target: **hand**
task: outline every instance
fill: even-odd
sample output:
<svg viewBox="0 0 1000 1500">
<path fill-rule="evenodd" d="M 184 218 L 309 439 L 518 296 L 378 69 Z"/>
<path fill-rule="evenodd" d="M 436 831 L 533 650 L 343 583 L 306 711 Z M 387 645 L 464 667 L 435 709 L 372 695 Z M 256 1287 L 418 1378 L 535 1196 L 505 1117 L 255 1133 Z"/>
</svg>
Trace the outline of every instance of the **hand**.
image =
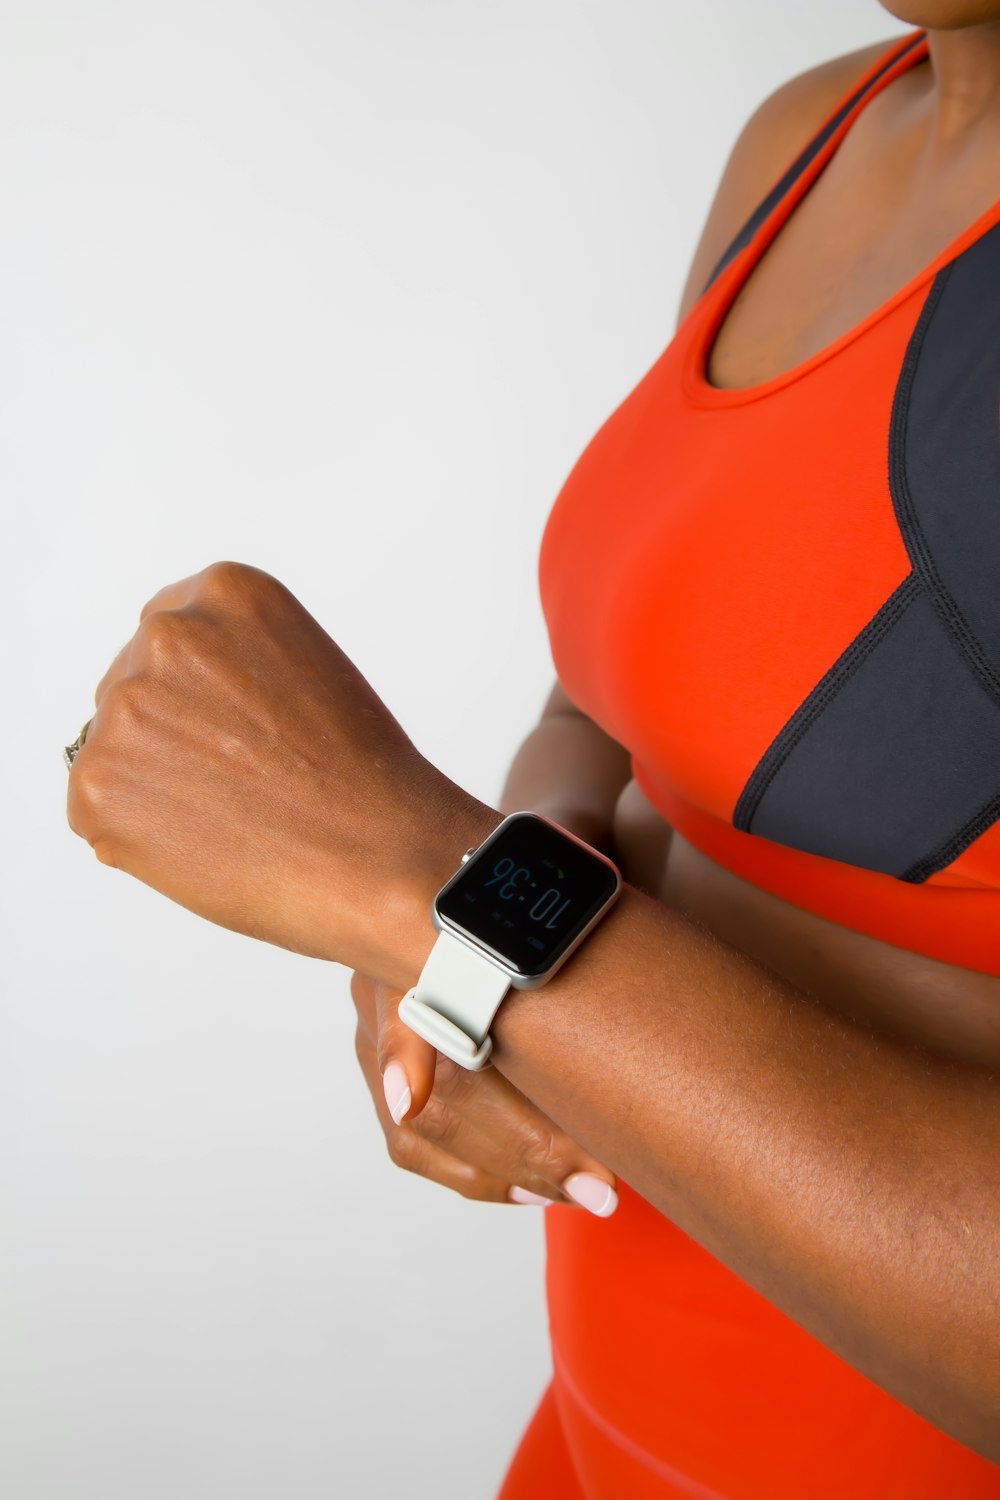
<svg viewBox="0 0 1000 1500">
<path fill-rule="evenodd" d="M 605 1218 L 617 1205 L 613 1175 L 564 1133 L 494 1068 L 471 1073 L 438 1053 L 397 1018 L 398 1004 L 404 992 L 356 972 L 351 979 L 351 994 L 357 1009 L 356 1052 L 385 1135 L 390 1158 L 398 1165 L 475 1200 L 542 1204 L 574 1202 Z"/>
<path fill-rule="evenodd" d="M 260 569 L 225 561 L 161 590 L 142 610 L 139 627 L 96 687 L 97 710 L 69 777 L 68 820 L 104 863 L 119 868 L 213 922 L 304 954 L 362 967 L 400 983 L 413 981 L 435 938 L 428 914 L 433 893 L 454 869 L 457 853 L 483 838 L 500 819 L 450 782 L 421 756 L 359 671 L 285 586 Z"/>
</svg>

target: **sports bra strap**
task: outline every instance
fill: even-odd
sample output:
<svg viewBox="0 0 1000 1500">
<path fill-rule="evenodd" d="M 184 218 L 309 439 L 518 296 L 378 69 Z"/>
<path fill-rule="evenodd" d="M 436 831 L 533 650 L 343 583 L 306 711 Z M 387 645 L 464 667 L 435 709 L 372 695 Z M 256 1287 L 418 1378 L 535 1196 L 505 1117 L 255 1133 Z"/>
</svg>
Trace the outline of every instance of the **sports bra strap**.
<svg viewBox="0 0 1000 1500">
<path fill-rule="evenodd" d="M 893 49 L 891 53 L 845 100 L 812 138 L 780 179 L 755 209 L 719 259 L 702 291 L 702 296 L 726 267 L 749 243 L 758 230 L 847 117 L 879 81 L 897 62 L 925 39 L 926 32 L 921 30 L 906 40 L 905 45 Z"/>
</svg>

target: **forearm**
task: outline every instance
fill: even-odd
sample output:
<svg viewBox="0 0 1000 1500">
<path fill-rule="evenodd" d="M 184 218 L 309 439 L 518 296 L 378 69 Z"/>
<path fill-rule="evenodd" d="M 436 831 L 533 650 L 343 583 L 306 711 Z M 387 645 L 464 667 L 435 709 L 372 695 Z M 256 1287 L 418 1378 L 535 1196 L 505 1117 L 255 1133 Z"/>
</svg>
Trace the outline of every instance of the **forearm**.
<svg viewBox="0 0 1000 1500">
<path fill-rule="evenodd" d="M 615 908 L 549 983 L 535 991 L 511 991 L 493 1022 L 494 1064 L 546 1115 L 702 1245 L 845 1360 L 946 1431 L 1000 1464 L 1000 1082 L 982 1069 L 948 1062 L 873 1034 L 844 1020 L 669 907 L 627 886 Z M 434 939 L 427 911 L 433 892 L 455 868 L 455 849 L 479 843 L 500 821 L 497 811 L 465 798 L 423 879 L 408 949 L 400 945 L 390 983 L 413 984 Z"/>
<path fill-rule="evenodd" d="M 594 846 L 614 857 L 612 828 L 616 801 L 631 775 L 629 753 L 582 713 L 546 713 L 517 750 L 509 770 L 497 807 L 504 813 L 528 808 L 549 817 Z"/>
<path fill-rule="evenodd" d="M 495 1064 L 522 1092 L 679 1226 L 842 1357 L 930 1420 L 995 1461 L 1000 1461 L 1000 1095 L 996 1079 L 974 1068 L 948 1064 L 847 1023 L 678 914 L 627 886 L 619 904 L 569 964 L 539 991 L 512 992 L 493 1024 Z"/>
</svg>

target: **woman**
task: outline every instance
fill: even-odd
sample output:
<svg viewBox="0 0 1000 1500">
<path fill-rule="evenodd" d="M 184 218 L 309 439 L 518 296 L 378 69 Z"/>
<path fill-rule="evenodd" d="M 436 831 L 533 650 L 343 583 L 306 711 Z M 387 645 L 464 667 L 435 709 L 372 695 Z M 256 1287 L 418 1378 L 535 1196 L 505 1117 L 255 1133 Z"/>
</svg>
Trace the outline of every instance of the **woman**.
<svg viewBox="0 0 1000 1500">
<path fill-rule="evenodd" d="M 617 857 L 629 884 L 617 906 L 549 985 L 505 1000 L 493 1025 L 495 1070 L 470 1075 L 439 1059 L 395 1015 L 433 944 L 431 894 L 500 819 L 424 762 L 350 662 L 279 583 L 254 569 L 223 563 L 161 591 L 97 689 L 97 712 L 70 774 L 69 820 L 99 855 L 218 923 L 353 967 L 359 1054 L 395 1161 L 473 1197 L 552 1202 L 546 1220 L 554 1376 L 508 1473 L 502 1497 L 1000 1496 L 1000 613 L 997 605 L 1000 357 L 1000 2 L 929 0 L 892 14 L 927 29 L 827 64 L 780 89 L 750 121 L 733 152 L 693 263 L 676 338 L 583 454 L 550 515 L 541 553 L 542 596 L 559 678 L 542 719 L 512 763 L 500 811 L 531 806 Z"/>
</svg>

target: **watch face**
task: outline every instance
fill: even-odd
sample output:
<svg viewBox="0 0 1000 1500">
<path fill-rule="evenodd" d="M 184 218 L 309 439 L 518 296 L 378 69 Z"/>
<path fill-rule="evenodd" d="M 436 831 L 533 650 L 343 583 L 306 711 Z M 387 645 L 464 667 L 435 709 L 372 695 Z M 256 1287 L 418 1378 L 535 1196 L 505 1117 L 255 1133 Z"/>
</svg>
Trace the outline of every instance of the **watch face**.
<svg viewBox="0 0 1000 1500">
<path fill-rule="evenodd" d="M 461 929 L 490 950 L 519 975 L 529 979 L 542 977 L 565 955 L 619 888 L 620 881 L 614 866 L 541 818 L 527 812 L 509 817 L 439 893 L 434 906 L 445 925 Z"/>
</svg>

